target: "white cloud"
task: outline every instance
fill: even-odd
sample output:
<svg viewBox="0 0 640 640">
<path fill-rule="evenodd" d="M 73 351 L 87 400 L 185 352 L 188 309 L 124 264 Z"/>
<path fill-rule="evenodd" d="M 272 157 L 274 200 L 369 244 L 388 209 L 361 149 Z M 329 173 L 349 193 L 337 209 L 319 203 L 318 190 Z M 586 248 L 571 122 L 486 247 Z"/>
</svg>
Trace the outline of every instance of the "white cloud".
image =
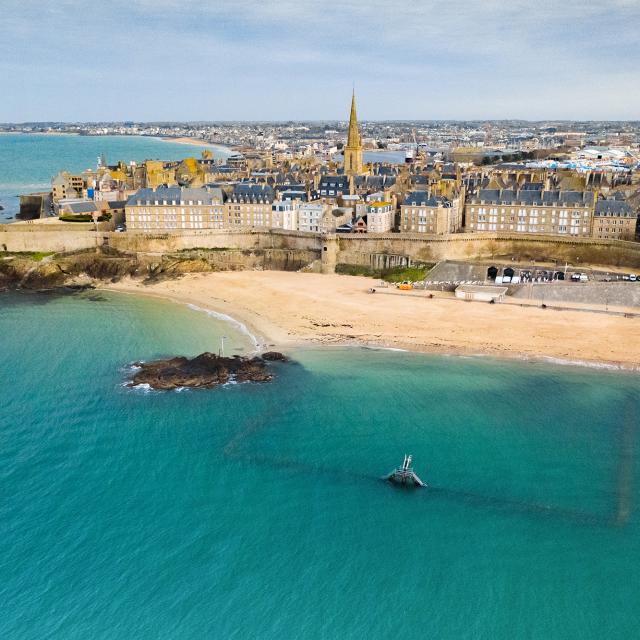
<svg viewBox="0 0 640 640">
<path fill-rule="evenodd" d="M 441 1 L 378 0 L 337 2 L 229 0 L 115 0 L 91 5 L 73 0 L 37 3 L 3 0 L 3 19 L 0 23 L 0 70 L 11 88 L 36 101 L 38 86 L 54 74 L 60 94 L 55 105 L 67 105 L 76 118 L 76 104 L 91 105 L 92 83 L 73 84 L 79 76 L 94 78 L 100 68 L 100 82 L 127 95 L 128 108 L 150 117 L 154 110 L 175 109 L 169 117 L 184 118 L 198 106 L 225 97 L 225 117 L 233 117 L 241 107 L 245 118 L 333 117 L 343 112 L 341 95 L 355 81 L 362 96 L 370 101 L 363 109 L 371 117 L 468 117 L 481 116 L 532 117 L 536 114 L 573 109 L 583 117 L 620 117 L 640 111 L 639 81 L 636 26 L 640 21 L 639 0 L 603 0 L 599 2 L 542 0 L 534 5 L 523 0 Z M 182 93 L 180 102 L 161 95 L 167 83 L 177 83 Z M 0 103 L 0 119 L 16 118 L 6 111 L 12 103 Z M 249 100 L 257 86 L 270 100 Z M 284 89 L 290 97 L 281 100 L 275 93 Z M 394 100 L 379 99 L 391 91 Z M 37 100 L 40 110 L 48 107 Z M 294 99 L 299 91 L 305 99 Z"/>
</svg>

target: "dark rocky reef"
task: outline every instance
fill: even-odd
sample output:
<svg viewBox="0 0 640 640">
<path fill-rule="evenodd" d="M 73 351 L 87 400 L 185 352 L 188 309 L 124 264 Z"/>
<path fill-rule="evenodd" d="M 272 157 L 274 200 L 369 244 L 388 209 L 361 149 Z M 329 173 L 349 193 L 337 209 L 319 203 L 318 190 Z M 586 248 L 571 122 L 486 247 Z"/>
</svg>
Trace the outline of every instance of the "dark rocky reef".
<svg viewBox="0 0 640 640">
<path fill-rule="evenodd" d="M 149 362 L 141 362 L 133 363 L 137 370 L 128 386 L 147 385 L 156 390 L 171 390 L 179 388 L 210 388 L 230 382 L 267 382 L 273 379 L 273 375 L 267 368 L 267 361 L 286 360 L 285 356 L 277 352 L 269 352 L 260 357 L 246 358 L 239 356 L 225 357 L 206 352 L 192 359 L 177 357 Z"/>
</svg>

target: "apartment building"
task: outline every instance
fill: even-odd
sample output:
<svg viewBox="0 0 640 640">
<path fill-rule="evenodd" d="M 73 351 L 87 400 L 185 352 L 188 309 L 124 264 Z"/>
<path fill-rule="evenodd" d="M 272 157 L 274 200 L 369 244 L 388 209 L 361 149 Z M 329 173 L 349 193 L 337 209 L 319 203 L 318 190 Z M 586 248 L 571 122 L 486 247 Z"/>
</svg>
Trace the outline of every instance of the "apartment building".
<svg viewBox="0 0 640 640">
<path fill-rule="evenodd" d="M 434 194 L 429 191 L 413 191 L 408 194 L 400 207 L 400 231 L 406 233 L 448 234 L 455 233 L 461 230 L 463 222 L 464 198 L 464 189 L 454 198 Z"/>
<path fill-rule="evenodd" d="M 267 185 L 252 183 L 238 183 L 234 187 L 226 205 L 227 209 L 227 224 L 229 228 L 245 228 L 262 227 L 271 228 L 273 224 L 273 212 L 272 207 L 275 195 L 273 188 Z"/>
<path fill-rule="evenodd" d="M 588 237 L 592 236 L 595 201 L 594 193 L 589 191 L 568 191 L 536 189 L 480 189 L 478 193 L 468 198 L 465 207 L 465 230 L 471 232 L 500 231 L 513 233 Z"/>
<path fill-rule="evenodd" d="M 638 220 L 638 215 L 628 203 L 622 200 L 608 199 L 597 201 L 595 208 L 593 226 L 593 238 L 610 239 L 634 240 L 636 236 L 636 227 Z"/>
<path fill-rule="evenodd" d="M 300 200 L 280 199 L 282 200 L 275 200 L 272 204 L 272 222 L 273 228 L 288 230 L 298 230 L 298 210 L 301 204 Z"/>
<path fill-rule="evenodd" d="M 385 233 L 391 230 L 394 225 L 395 209 L 392 203 L 388 201 L 374 201 L 366 204 L 366 225 L 367 233 Z"/>
<path fill-rule="evenodd" d="M 315 201 L 300 204 L 298 211 L 298 231 L 318 233 L 322 231 L 322 224 L 324 213 L 332 208 L 321 202 Z"/>
<path fill-rule="evenodd" d="M 125 208 L 125 214 L 128 230 L 139 231 L 164 231 L 188 229 L 221 229 L 226 227 L 226 210 L 224 200 L 224 194 L 220 188 L 203 188 L 159 187 L 155 189 L 140 189 L 128 199 Z"/>
</svg>

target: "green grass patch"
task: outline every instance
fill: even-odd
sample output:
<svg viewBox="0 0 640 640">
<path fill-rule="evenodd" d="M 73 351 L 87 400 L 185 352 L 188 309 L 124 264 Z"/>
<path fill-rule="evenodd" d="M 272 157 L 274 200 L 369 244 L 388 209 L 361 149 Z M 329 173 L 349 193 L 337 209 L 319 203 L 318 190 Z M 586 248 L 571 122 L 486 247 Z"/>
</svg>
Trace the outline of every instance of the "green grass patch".
<svg viewBox="0 0 640 640">
<path fill-rule="evenodd" d="M 88 214 L 63 214 L 59 216 L 59 220 L 66 222 L 93 222 L 92 216 Z M 105 214 L 101 215 L 97 218 L 97 222 L 104 222 L 110 220 L 112 216 L 109 212 Z"/>
<path fill-rule="evenodd" d="M 1 257 L 18 257 L 30 259 L 37 262 L 48 256 L 54 255 L 55 252 L 0 252 Z"/>
<path fill-rule="evenodd" d="M 424 280 L 426 276 L 433 267 L 433 265 L 420 265 L 422 266 L 408 267 L 398 267 L 381 274 L 381 278 L 389 282 L 401 282 L 407 280 L 412 282 Z"/>
<path fill-rule="evenodd" d="M 378 278 L 393 283 L 400 282 L 408 280 L 413 282 L 423 280 L 427 274 L 434 266 L 430 264 L 421 264 L 417 266 L 409 267 L 399 267 L 388 270 L 375 270 L 363 265 L 355 265 L 343 263 L 336 264 L 336 273 L 355 276 L 361 276 Z"/>
<path fill-rule="evenodd" d="M 338 263 L 335 269 L 336 273 L 340 274 L 356 276 L 380 277 L 380 272 L 375 271 L 367 267 L 359 265 L 354 265 L 343 263 Z"/>
</svg>

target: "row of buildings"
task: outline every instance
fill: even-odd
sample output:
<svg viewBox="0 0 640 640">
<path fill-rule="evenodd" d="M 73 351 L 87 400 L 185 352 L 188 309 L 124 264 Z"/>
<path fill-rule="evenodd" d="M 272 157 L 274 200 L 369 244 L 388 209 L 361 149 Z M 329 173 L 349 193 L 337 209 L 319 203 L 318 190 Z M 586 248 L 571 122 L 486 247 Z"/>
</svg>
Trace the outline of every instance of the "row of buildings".
<svg viewBox="0 0 640 640">
<path fill-rule="evenodd" d="M 128 231 L 157 232 L 185 229 L 269 228 L 318 233 L 399 233 L 440 235 L 464 232 L 472 233 L 493 232 L 630 240 L 636 237 L 640 192 L 630 172 L 579 172 L 513 164 L 487 168 L 468 164 L 444 162 L 416 154 L 409 163 L 365 163 L 354 94 L 342 161 L 320 163 L 305 157 L 277 163 L 273 155 L 263 151 L 232 155 L 221 161 L 206 153 L 200 159 L 190 158 L 175 162 L 152 161 L 109 166 L 102 160 L 96 170 L 77 175 L 61 173 L 51 182 L 55 211 L 67 217 L 92 215 L 105 209 L 123 210 Z"/>
<path fill-rule="evenodd" d="M 638 215 L 627 202 L 614 199 L 598 199 L 594 192 L 528 190 L 482 190 L 465 200 L 463 189 L 453 198 L 431 191 L 411 191 L 398 207 L 382 193 L 363 199 L 348 199 L 339 204 L 325 200 L 276 199 L 273 190 L 263 185 L 242 183 L 234 187 L 230 193 L 219 187 L 186 188 L 182 187 L 163 187 L 139 190 L 126 201 L 125 216 L 128 230 L 153 232 L 183 229 L 215 229 L 268 228 L 319 233 L 387 233 L 393 231 L 411 234 L 445 235 L 464 231 L 470 233 L 495 232 L 589 238 L 633 240 L 636 236 Z"/>
</svg>

